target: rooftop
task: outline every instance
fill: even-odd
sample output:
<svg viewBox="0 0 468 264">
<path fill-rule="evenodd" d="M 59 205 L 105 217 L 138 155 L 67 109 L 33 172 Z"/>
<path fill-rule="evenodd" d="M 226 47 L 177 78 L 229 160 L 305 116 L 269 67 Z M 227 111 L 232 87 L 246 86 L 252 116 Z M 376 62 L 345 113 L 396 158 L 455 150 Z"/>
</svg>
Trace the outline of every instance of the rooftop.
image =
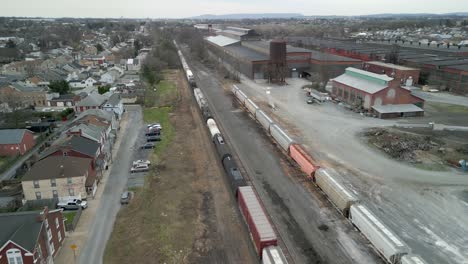
<svg viewBox="0 0 468 264">
<path fill-rule="evenodd" d="M 370 81 L 369 80 L 353 76 L 345 73 L 333 79 L 335 81 L 343 84 L 371 94 L 373 94 L 384 89 L 389 86 L 385 84 L 381 84 Z"/>
<path fill-rule="evenodd" d="M 229 52 L 233 54 L 233 56 L 240 57 L 247 60 L 254 61 L 268 61 L 270 57 L 264 54 L 243 46 L 228 46 L 224 48 Z"/>
<path fill-rule="evenodd" d="M 216 45 L 223 47 L 238 43 L 241 41 L 235 39 L 224 36 L 219 35 L 217 36 L 212 36 L 206 37 L 206 40 Z"/>
<path fill-rule="evenodd" d="M 21 142 L 23 138 L 25 132 L 28 131 L 32 133 L 32 132 L 26 129 L 3 129 L 1 130 L 0 131 L 0 144 L 17 144 Z"/>
<path fill-rule="evenodd" d="M 76 106 L 101 106 L 107 99 L 106 97 L 97 93 L 92 93 L 77 103 Z"/>
<path fill-rule="evenodd" d="M 100 146 L 100 144 L 92 140 L 79 136 L 73 136 L 69 138 L 57 145 L 52 146 L 41 155 L 42 159 L 50 155 L 58 150 L 63 147 L 73 149 L 73 150 L 91 157 L 95 157 L 96 153 Z"/>
<path fill-rule="evenodd" d="M 69 156 L 50 156 L 41 160 L 34 164 L 30 170 L 23 176 L 22 181 L 26 181 L 39 180 L 59 178 L 76 177 L 85 175 L 89 168 L 91 163 L 91 160 L 87 158 L 81 158 Z"/>
<path fill-rule="evenodd" d="M 347 68 L 346 69 L 346 74 L 349 74 L 360 77 L 363 77 L 372 81 L 377 80 L 387 82 L 388 82 L 394 79 L 384 74 L 378 74 L 362 70 L 355 68 L 349 67 Z"/>
<path fill-rule="evenodd" d="M 414 112 L 424 112 L 424 110 L 417 106 L 413 104 L 400 104 L 396 105 L 391 104 L 387 105 L 375 105 L 371 107 L 376 111 L 380 113 L 395 113 Z"/>
<path fill-rule="evenodd" d="M 369 62 L 365 62 L 368 64 L 379 66 L 395 69 L 400 70 L 417 70 L 419 69 L 407 67 L 390 63 L 386 63 L 377 61 L 371 61 Z"/>
<path fill-rule="evenodd" d="M 30 252 L 33 252 L 36 245 L 37 239 L 38 241 L 40 231 L 42 227 L 42 222 L 37 221 L 37 218 L 41 212 L 39 211 L 30 211 L 26 212 L 4 213 L 0 214 L 0 245 L 3 246 L 6 242 L 10 240 L 22 247 Z"/>
</svg>

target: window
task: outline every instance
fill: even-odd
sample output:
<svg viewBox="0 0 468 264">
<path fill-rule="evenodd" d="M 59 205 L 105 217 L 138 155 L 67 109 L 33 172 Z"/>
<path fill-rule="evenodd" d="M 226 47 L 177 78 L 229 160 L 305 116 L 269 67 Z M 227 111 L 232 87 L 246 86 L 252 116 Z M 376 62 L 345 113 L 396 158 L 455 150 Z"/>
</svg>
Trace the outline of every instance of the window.
<svg viewBox="0 0 468 264">
<path fill-rule="evenodd" d="M 55 224 L 57 229 L 59 229 L 59 218 L 57 218 L 59 217 L 55 218 Z"/>
<path fill-rule="evenodd" d="M 73 182 L 71 177 L 67 178 L 67 184 L 72 184 Z"/>
<path fill-rule="evenodd" d="M 69 188 L 68 191 L 70 196 L 74 196 L 75 195 L 74 190 L 73 188 Z"/>
<path fill-rule="evenodd" d="M 62 240 L 61 232 L 59 231 L 57 232 L 58 236 L 58 241 L 61 242 Z"/>
<path fill-rule="evenodd" d="M 36 192 L 35 195 L 36 193 L 36 198 L 37 200 L 41 200 L 42 199 L 41 192 Z"/>
<path fill-rule="evenodd" d="M 53 198 L 58 198 L 58 191 L 57 190 L 53 190 L 52 192 L 53 194 Z"/>
<path fill-rule="evenodd" d="M 39 181 L 38 180 L 34 180 L 33 182 L 34 188 L 40 188 Z"/>
<path fill-rule="evenodd" d="M 52 187 L 56 187 L 56 179 L 52 179 L 50 180 L 51 186 Z"/>
<path fill-rule="evenodd" d="M 64 151 L 66 152 L 63 152 L 63 156 L 68 156 L 68 152 Z"/>
<path fill-rule="evenodd" d="M 6 252 L 8 263 L 9 264 L 23 264 L 23 260 L 21 255 L 21 251 L 19 249 L 13 248 L 11 249 L 10 249 Z"/>
<path fill-rule="evenodd" d="M 51 241 L 50 244 L 51 254 L 53 255 L 55 253 L 55 249 L 53 241 Z"/>
</svg>

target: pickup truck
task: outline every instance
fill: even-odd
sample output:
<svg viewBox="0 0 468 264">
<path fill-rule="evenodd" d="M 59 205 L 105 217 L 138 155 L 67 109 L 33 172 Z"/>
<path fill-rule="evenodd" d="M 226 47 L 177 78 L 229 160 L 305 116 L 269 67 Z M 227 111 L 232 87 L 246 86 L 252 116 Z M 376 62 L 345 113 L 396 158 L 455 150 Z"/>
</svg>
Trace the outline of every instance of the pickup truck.
<svg viewBox="0 0 468 264">
<path fill-rule="evenodd" d="M 65 210 L 77 210 L 81 207 L 82 209 L 86 209 L 87 207 L 87 203 L 86 201 L 82 201 L 78 199 L 72 199 L 74 200 L 70 200 L 61 202 L 60 201 L 57 205 L 58 208 L 61 208 Z"/>
</svg>

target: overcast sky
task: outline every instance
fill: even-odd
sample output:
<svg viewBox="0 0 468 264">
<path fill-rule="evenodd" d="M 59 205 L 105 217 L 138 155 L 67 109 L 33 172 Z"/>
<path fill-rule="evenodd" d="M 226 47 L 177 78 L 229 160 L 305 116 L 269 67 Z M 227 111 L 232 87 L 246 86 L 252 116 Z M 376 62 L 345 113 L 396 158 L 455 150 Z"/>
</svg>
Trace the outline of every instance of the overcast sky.
<svg viewBox="0 0 468 264">
<path fill-rule="evenodd" d="M 257 13 L 301 13 L 305 15 L 355 15 L 385 13 L 428 13 L 468 12 L 468 0 L 319 0 L 227 0 L 221 1 L 199 0 L 82 0 L 0 0 L 0 16 L 18 16 L 67 17 L 90 17 L 161 18 L 180 18 L 208 14 Z"/>
</svg>

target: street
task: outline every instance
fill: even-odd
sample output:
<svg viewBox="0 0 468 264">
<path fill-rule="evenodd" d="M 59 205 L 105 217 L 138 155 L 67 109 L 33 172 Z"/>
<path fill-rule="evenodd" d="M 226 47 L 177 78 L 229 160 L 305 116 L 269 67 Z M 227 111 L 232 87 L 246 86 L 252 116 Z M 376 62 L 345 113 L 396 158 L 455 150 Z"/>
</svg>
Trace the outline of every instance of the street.
<svg viewBox="0 0 468 264">
<path fill-rule="evenodd" d="M 312 193 L 308 190 L 303 178 L 296 170 L 292 169 L 279 149 L 275 147 L 262 130 L 243 110 L 238 107 L 237 102 L 232 96 L 230 91 L 223 90 L 221 83 L 214 78 L 215 74 L 199 63 L 192 63 L 191 66 L 196 76 L 198 86 L 205 94 L 214 111 L 219 125 L 226 138 L 238 155 L 240 161 L 250 177 L 252 183 L 256 188 L 284 243 L 290 257 L 294 263 L 381 263 L 380 258 L 365 244 L 367 243 L 345 218 L 341 216 L 317 189 L 312 188 Z"/>
<path fill-rule="evenodd" d="M 99 203 L 96 216 L 88 228 L 88 236 L 85 245 L 78 258 L 78 263 L 86 264 L 95 263 L 97 264 L 102 263 L 103 254 L 106 247 L 106 243 L 111 233 L 116 216 L 120 208 L 120 196 L 126 185 L 131 163 L 134 159 L 128 150 L 132 150 L 136 147 L 135 142 L 141 129 L 133 129 L 130 127 L 137 128 L 142 127 L 142 114 L 140 106 L 126 106 L 127 119 L 129 120 L 129 127 L 119 134 L 122 139 L 120 147 L 112 163 L 110 174 L 105 185 L 104 190 Z"/>
</svg>

